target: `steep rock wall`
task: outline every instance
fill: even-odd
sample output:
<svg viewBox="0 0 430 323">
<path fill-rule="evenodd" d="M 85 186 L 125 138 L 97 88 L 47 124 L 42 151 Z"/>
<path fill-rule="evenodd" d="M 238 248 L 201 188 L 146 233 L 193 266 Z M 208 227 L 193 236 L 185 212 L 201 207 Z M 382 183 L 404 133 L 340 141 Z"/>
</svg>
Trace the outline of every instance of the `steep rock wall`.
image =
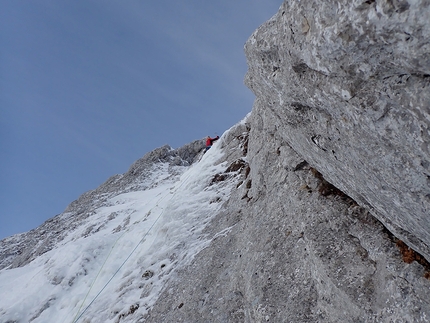
<svg viewBox="0 0 430 323">
<path fill-rule="evenodd" d="M 247 147 L 241 160 L 246 162 L 239 176 L 235 177 L 237 188 L 204 233 L 213 237 L 212 243 L 196 257 L 189 267 L 176 273 L 176 278 L 165 290 L 144 322 L 188 322 L 193 323 L 216 322 L 319 322 L 429 322 L 430 314 L 430 280 L 423 278 L 427 269 L 415 262 L 408 264 L 404 263 L 392 235 L 366 210 L 325 182 L 317 172 L 276 132 L 270 131 L 278 117 L 257 100 L 246 127 L 236 127 L 236 133 L 230 130 L 230 136 L 239 138 L 243 142 L 237 147 Z"/>
<path fill-rule="evenodd" d="M 326 179 L 376 215 L 392 232 L 430 260 L 430 132 L 430 2 L 426 0 L 408 1 L 404 0 L 352 1 L 303 1 L 285 1 L 276 15 L 256 31 L 247 42 L 245 48 L 249 66 L 246 82 L 261 102 L 252 113 L 262 116 L 267 131 L 280 137 L 322 174 Z M 269 114 L 273 117 L 269 123 L 263 117 Z"/>
</svg>

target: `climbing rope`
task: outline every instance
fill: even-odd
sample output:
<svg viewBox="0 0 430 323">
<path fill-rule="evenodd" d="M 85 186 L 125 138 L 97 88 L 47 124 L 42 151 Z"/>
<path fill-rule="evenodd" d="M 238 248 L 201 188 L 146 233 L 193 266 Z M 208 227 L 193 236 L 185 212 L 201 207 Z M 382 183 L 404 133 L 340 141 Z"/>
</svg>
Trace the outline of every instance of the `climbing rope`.
<svg viewBox="0 0 430 323">
<path fill-rule="evenodd" d="M 108 259 L 109 259 L 112 252 L 114 248 L 117 243 L 125 234 L 128 230 L 118 237 L 114 244 L 112 246 L 110 251 L 106 257 L 101 267 L 92 283 L 79 308 L 72 322 L 77 322 L 78 318 L 79 320 L 78 314 L 80 313 L 81 309 L 93 287 L 98 278 Z M 81 315 L 85 312 L 84 310 Z"/>
<path fill-rule="evenodd" d="M 101 267 L 83 301 L 82 302 L 80 307 L 75 317 L 71 323 L 76 323 L 85 313 L 94 302 L 101 294 L 106 288 L 109 284 L 122 268 L 129 259 L 137 249 L 144 241 L 147 236 L 164 213 L 165 209 L 163 209 L 159 216 L 155 220 L 142 238 L 110 278 L 96 295 L 86 307 L 79 315 L 79 313 L 83 305 L 95 283 L 100 273 L 105 265 L 111 254 L 114 248 L 117 243 L 129 230 L 125 231 L 115 242 Z M 174 197 L 176 193 L 182 186 L 190 176 L 189 174 L 176 189 L 175 189 L 170 198 L 170 201 Z M 160 201 L 168 195 L 164 195 L 158 200 L 155 206 L 148 211 L 151 212 L 154 208 L 159 206 Z"/>
</svg>

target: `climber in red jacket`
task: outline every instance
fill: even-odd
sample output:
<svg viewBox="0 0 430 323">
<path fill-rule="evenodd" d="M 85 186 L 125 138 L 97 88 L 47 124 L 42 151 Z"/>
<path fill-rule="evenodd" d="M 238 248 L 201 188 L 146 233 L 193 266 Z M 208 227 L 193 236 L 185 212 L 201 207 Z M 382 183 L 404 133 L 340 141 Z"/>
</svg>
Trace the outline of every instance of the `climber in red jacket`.
<svg viewBox="0 0 430 323">
<path fill-rule="evenodd" d="M 214 137 L 216 138 L 211 138 L 209 135 L 206 140 L 206 151 L 212 146 L 213 142 L 219 139 L 219 136 Z"/>
</svg>

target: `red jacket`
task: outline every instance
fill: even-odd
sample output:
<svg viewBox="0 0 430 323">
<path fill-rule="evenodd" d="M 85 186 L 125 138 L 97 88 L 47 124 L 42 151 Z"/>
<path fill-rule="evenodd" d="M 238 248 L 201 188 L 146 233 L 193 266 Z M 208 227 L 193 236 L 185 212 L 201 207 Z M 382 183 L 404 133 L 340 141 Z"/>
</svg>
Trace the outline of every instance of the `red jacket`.
<svg viewBox="0 0 430 323">
<path fill-rule="evenodd" d="M 212 146 L 213 141 L 215 141 L 219 139 L 219 136 L 218 136 L 214 138 L 212 138 L 208 137 L 206 141 L 206 145 L 207 147 Z"/>
</svg>

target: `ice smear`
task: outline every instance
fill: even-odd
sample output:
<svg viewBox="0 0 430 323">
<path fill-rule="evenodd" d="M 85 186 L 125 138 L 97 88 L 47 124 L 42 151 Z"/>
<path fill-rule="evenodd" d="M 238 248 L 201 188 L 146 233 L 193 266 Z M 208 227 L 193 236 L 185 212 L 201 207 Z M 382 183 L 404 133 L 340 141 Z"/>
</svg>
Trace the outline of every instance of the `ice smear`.
<svg viewBox="0 0 430 323">
<path fill-rule="evenodd" d="M 225 169 L 225 165 L 216 163 L 224 154 L 215 143 L 200 161 L 173 176 L 169 173 L 167 165 L 158 166 L 152 177 L 157 184 L 146 190 L 120 194 L 110 199 L 106 205 L 97 209 L 91 218 L 72 232 L 55 248 L 39 257 L 24 267 L 0 271 L 0 312 L 1 322 L 30 322 L 34 323 L 61 322 L 117 322 L 121 316 L 121 323 L 129 319 L 135 322 L 144 316 L 157 299 L 168 279 L 174 279 L 175 270 L 190 263 L 194 256 L 209 244 L 210 238 L 203 235 L 203 229 L 216 213 L 233 186 L 232 181 L 209 186 L 211 178 Z M 113 276 L 122 265 L 121 270 Z M 213 203 L 215 197 L 218 202 Z"/>
</svg>

